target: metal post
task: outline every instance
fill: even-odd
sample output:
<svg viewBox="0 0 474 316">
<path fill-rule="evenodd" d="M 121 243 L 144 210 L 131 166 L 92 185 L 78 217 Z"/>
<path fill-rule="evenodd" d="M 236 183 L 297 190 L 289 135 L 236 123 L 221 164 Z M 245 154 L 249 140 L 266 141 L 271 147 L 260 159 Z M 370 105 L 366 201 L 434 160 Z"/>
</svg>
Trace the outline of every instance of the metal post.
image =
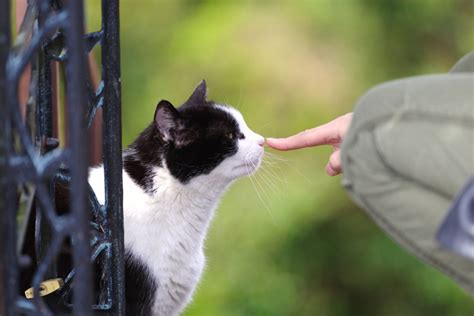
<svg viewBox="0 0 474 316">
<path fill-rule="evenodd" d="M 28 1 L 23 25 L 15 47 L 11 47 L 10 30 L 10 0 L 0 0 L 0 212 L 0 315 L 73 313 L 77 315 L 104 314 L 125 315 L 124 280 L 121 133 L 119 15 L 118 0 L 102 1 L 103 29 L 84 36 L 84 18 L 83 1 Z M 106 200 L 105 213 L 87 184 L 88 150 L 87 124 L 99 107 L 103 107 L 103 138 Z M 51 70 L 52 60 L 63 64 L 66 70 L 66 86 L 68 141 L 65 147 L 53 149 L 55 133 L 54 82 Z M 102 40 L 102 84 L 92 90 L 88 90 L 86 52 Z M 18 195 L 25 196 L 39 205 L 38 212 L 26 212 L 18 254 L 16 247 L 17 237 L 16 233 L 19 210 Z M 21 75 L 32 64 L 28 107 L 20 109 L 21 103 L 18 93 Z M 40 284 L 48 278 L 63 277 L 66 284 L 54 295 L 39 297 Z M 93 305 L 93 289 L 91 258 L 101 267 L 99 304 Z M 68 200 L 63 201 L 62 193 L 55 195 L 50 182 L 53 178 L 66 186 Z M 62 244 L 65 237 L 70 237 L 72 249 L 72 262 Z M 22 292 L 33 285 L 34 300 L 26 299 Z M 25 183 L 34 184 L 32 191 L 26 190 Z M 54 211 L 56 198 L 61 209 Z M 73 305 L 69 305 L 69 296 L 73 294 Z M 39 221 L 35 231 L 34 218 Z M 28 211 L 36 204 L 29 203 Z M 95 251 L 91 255 L 91 244 Z M 25 120 L 25 109 L 28 114 Z"/>
<path fill-rule="evenodd" d="M 123 189 L 122 182 L 121 127 L 121 94 L 120 61 L 119 24 L 119 0 L 102 0 L 103 28 L 104 32 L 102 42 L 102 61 L 104 88 L 103 123 L 103 143 L 105 179 L 105 205 L 110 231 L 110 239 L 112 243 L 112 292 L 113 310 L 115 315 L 124 315 L 125 311 L 124 276 L 124 261 L 123 257 L 124 247 L 123 208 L 122 197 Z"/>
<path fill-rule="evenodd" d="M 82 1 L 66 1 L 66 7 L 69 17 L 66 27 L 66 42 L 68 49 L 68 64 L 66 68 L 69 85 L 67 93 L 69 135 L 70 157 L 70 167 L 72 180 L 71 185 L 71 192 L 75 192 L 71 197 L 71 211 L 75 219 L 73 236 L 74 244 L 74 249 L 73 253 L 75 273 L 74 298 L 74 315 L 87 315 L 91 314 L 92 296 L 92 277 L 90 261 L 89 232 L 89 213 L 86 202 L 87 192 L 88 155 L 85 128 L 85 113 L 87 92 L 85 82 L 87 66 L 83 40 L 84 18 L 83 5 Z"/>
<path fill-rule="evenodd" d="M 36 96 L 38 107 L 37 117 L 39 118 L 37 135 L 39 139 L 35 140 L 42 144 L 42 154 L 45 154 L 50 149 L 45 145 L 48 139 L 53 137 L 54 114 L 53 109 L 53 82 L 51 62 L 43 46 L 42 47 L 36 60 L 38 72 L 38 82 Z M 37 207 L 36 216 L 36 229 L 40 237 L 36 242 L 36 258 L 38 263 L 42 261 L 45 256 L 50 245 L 54 234 L 50 226 L 43 217 L 38 205 Z M 48 279 L 54 278 L 56 274 L 56 265 L 53 261 L 44 277 Z M 45 21 L 45 14 L 40 12 L 38 19 L 38 26 L 43 28 Z M 54 197 L 54 186 L 51 180 L 47 180 L 48 184 L 49 195 Z M 25 91 L 26 95 L 29 92 Z"/>
<path fill-rule="evenodd" d="M 16 212 L 14 200 L 15 198 L 15 187 L 9 180 L 8 174 L 9 163 L 12 147 L 11 121 L 7 119 L 9 115 L 6 92 L 7 80 L 6 66 L 8 57 L 11 40 L 10 29 L 10 16 L 7 14 L 0 19 L 0 118 L 2 118 L 0 128 L 0 209 L 2 213 L 0 217 L 0 235 L 1 233 L 0 253 L 0 315 L 10 315 L 14 313 L 15 307 L 15 299 L 17 291 L 17 261 L 15 249 L 16 231 Z M 10 5 L 9 0 L 0 0 L 0 12 L 10 12 Z"/>
</svg>

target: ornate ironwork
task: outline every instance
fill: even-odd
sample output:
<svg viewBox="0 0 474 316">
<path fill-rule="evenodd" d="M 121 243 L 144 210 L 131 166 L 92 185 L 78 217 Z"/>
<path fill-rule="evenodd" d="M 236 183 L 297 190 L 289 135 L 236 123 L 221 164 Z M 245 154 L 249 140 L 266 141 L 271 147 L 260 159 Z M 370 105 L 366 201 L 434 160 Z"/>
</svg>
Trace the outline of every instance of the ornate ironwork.
<svg viewBox="0 0 474 316">
<path fill-rule="evenodd" d="M 14 45 L 11 44 L 10 0 L 0 0 L 0 188 L 1 192 L 0 207 L 2 213 L 0 217 L 0 315 L 30 314 L 39 315 L 66 313 L 81 315 L 100 313 L 124 315 L 124 285 L 121 140 L 119 28 L 119 0 L 102 0 L 102 29 L 85 35 L 83 1 L 36 0 L 29 1 L 24 19 Z M 87 130 L 99 108 L 103 110 L 103 158 L 105 177 L 105 205 L 100 205 L 87 182 L 88 156 Z M 54 88 L 51 69 L 53 61 L 60 63 L 65 72 L 64 80 L 67 108 L 67 144 L 59 144 L 54 122 L 56 111 L 53 100 Z M 93 89 L 89 79 L 86 56 L 99 43 L 102 48 L 102 79 L 97 90 Z M 25 117 L 21 114 L 18 88 L 21 75 L 29 65 L 32 69 Z M 63 287 L 46 296 L 40 296 L 41 282 L 62 277 L 63 282 L 42 283 Z M 28 287 L 33 287 L 33 298 L 27 299 L 24 293 Z"/>
</svg>

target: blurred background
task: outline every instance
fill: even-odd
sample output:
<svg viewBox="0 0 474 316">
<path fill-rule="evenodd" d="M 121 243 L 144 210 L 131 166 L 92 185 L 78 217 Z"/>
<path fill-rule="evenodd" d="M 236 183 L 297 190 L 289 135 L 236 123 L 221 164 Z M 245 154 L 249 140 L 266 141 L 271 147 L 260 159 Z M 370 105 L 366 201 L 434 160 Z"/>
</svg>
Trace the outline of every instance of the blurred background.
<svg viewBox="0 0 474 316">
<path fill-rule="evenodd" d="M 122 0 L 121 5 L 121 44 L 123 107 L 123 145 L 127 146 L 152 119 L 156 103 L 163 98 L 177 105 L 183 103 L 201 79 L 207 79 L 210 99 L 238 107 L 252 129 L 265 136 L 285 136 L 326 122 L 351 110 L 359 97 L 376 84 L 401 77 L 447 72 L 458 59 L 474 48 L 474 2 L 470 0 L 330 1 L 192 1 Z M 207 268 L 193 301 L 184 315 L 473 315 L 474 301 L 446 277 L 409 255 L 383 233 L 347 196 L 340 185 L 340 178 L 327 177 L 323 170 L 332 148 L 315 148 L 293 152 L 280 153 L 269 150 L 262 170 L 252 178 L 242 179 L 233 186 L 223 200 L 210 230 L 207 242 Z M 87 1 L 89 31 L 99 29 L 100 2 Z"/>
</svg>

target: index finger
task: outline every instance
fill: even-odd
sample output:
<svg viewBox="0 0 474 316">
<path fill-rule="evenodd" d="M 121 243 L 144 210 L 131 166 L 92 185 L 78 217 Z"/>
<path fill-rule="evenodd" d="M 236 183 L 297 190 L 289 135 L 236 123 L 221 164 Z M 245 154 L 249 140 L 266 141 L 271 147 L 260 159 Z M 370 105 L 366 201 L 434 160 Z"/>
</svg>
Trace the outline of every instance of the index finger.
<svg viewBox="0 0 474 316">
<path fill-rule="evenodd" d="M 320 145 L 332 144 L 336 144 L 340 142 L 347 129 L 348 122 L 346 120 L 350 121 L 351 117 L 350 115 L 344 115 L 320 126 L 307 130 L 286 138 L 267 138 L 267 144 L 274 149 L 285 151 Z"/>
</svg>

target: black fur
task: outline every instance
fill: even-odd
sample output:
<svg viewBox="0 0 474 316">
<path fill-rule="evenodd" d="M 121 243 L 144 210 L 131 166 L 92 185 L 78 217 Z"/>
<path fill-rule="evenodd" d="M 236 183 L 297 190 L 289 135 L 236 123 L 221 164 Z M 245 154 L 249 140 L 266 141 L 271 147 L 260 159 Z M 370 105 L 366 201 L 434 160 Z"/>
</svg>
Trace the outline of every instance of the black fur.
<svg viewBox="0 0 474 316">
<path fill-rule="evenodd" d="M 158 284 L 156 284 L 155 280 L 151 275 L 146 266 L 140 260 L 133 256 L 128 252 L 125 253 L 125 279 L 126 289 L 125 293 L 126 299 L 126 315 L 144 315 L 142 316 L 152 315 L 152 309 L 156 292 L 158 288 Z"/>
<path fill-rule="evenodd" d="M 226 158 L 236 153 L 238 140 L 244 137 L 239 129 L 238 124 L 230 114 L 218 107 L 211 101 L 206 101 L 206 85 L 203 80 L 190 97 L 183 105 L 176 109 L 167 101 L 160 101 L 156 108 L 154 121 L 144 130 L 125 152 L 124 161 L 124 168 L 131 178 L 146 191 L 150 193 L 153 188 L 153 166 L 163 166 L 163 161 L 174 177 L 183 183 L 186 183 L 196 176 L 209 173 Z"/>
</svg>

